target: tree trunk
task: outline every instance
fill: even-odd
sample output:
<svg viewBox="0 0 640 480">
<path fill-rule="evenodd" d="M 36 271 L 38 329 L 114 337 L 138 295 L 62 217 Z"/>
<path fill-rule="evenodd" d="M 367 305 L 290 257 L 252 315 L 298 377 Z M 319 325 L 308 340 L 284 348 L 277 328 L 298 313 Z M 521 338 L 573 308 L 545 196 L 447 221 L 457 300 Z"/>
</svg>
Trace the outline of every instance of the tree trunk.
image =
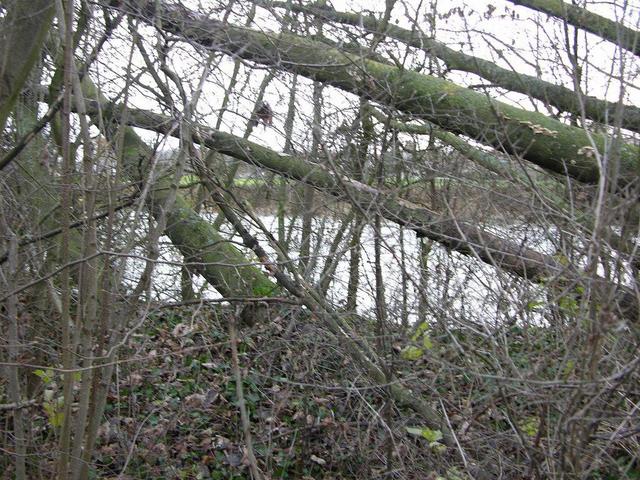
<svg viewBox="0 0 640 480">
<path fill-rule="evenodd" d="M 194 264 L 194 269 L 204 276 L 214 288 L 226 297 L 256 297 L 271 296 L 277 292 L 278 288 L 269 278 L 226 239 L 208 222 L 195 213 L 188 202 L 182 195 L 178 194 L 172 207 L 166 213 L 166 233 L 174 245 L 190 263 Z M 141 164 L 143 170 L 153 152 L 138 136 L 132 128 L 126 128 L 123 138 L 123 168 L 134 181 L 140 181 L 137 173 Z M 147 206 L 154 216 L 162 215 L 161 209 L 171 191 L 167 179 L 161 179 L 154 186 L 152 194 L 147 200 Z M 84 85 L 86 98 L 101 98 L 94 87 L 85 80 Z M 116 113 L 112 108 L 104 111 L 107 121 L 115 120 Z M 90 112 L 93 120 L 97 122 L 98 110 Z M 107 135 L 113 132 L 107 129 Z"/>
<path fill-rule="evenodd" d="M 488 264 L 533 281 L 542 281 L 554 275 L 574 277 L 577 273 L 571 273 L 554 257 L 527 248 L 519 243 L 504 239 L 473 224 L 440 215 L 428 209 L 351 179 L 330 172 L 316 164 L 311 164 L 291 155 L 276 152 L 257 144 L 226 133 L 199 126 L 195 129 L 199 134 L 194 136 L 194 142 L 254 165 L 262 167 L 290 178 L 311 185 L 327 194 L 340 198 L 346 198 L 355 203 L 364 211 L 379 211 L 384 218 L 413 230 L 421 237 L 427 237 L 450 249 L 478 259 Z M 172 127 L 172 120 L 159 114 L 130 108 L 124 120 L 131 125 L 165 134 L 177 134 Z M 627 318 L 634 319 L 637 309 L 635 295 L 627 288 L 619 286 L 618 307 L 625 312 Z M 91 111 L 111 111 L 113 121 L 122 120 L 121 113 L 122 107 L 105 104 L 100 107 L 94 102 L 88 106 Z M 228 246 L 238 255 L 233 261 L 242 263 L 242 255 L 233 247 Z M 203 223 L 203 230 L 208 232 L 209 225 L 192 212 L 193 216 Z M 205 233 L 200 242 L 207 244 Z M 237 279 L 236 286 L 242 286 L 242 280 Z M 183 229 L 183 235 L 190 235 L 189 230 Z M 175 244 L 181 249 L 182 240 Z M 211 234 L 220 237 L 214 229 Z M 219 275 L 216 268 L 211 272 Z M 183 238 L 176 234 L 176 240 Z M 191 221 L 184 217 L 187 224 Z"/>
<path fill-rule="evenodd" d="M 274 66 L 379 102 L 428 120 L 445 129 L 468 136 L 498 149 L 517 155 L 542 167 L 587 183 L 597 183 L 600 175 L 597 155 L 612 155 L 610 139 L 603 135 L 587 132 L 536 112 L 527 111 L 489 98 L 485 95 L 457 85 L 446 80 L 380 63 L 334 49 L 315 41 L 289 34 L 265 33 L 229 25 L 196 14 L 160 1 L 130 0 L 120 5 L 151 24 L 156 16 L 162 18 L 164 29 L 203 46 L 234 54 L 251 61 Z M 640 148 L 630 144 L 621 144 L 615 153 L 620 164 L 618 185 L 623 186 L 638 180 L 640 172 Z"/>
<path fill-rule="evenodd" d="M 566 21 L 573 26 L 594 34 L 640 56 L 640 32 L 636 30 L 626 27 L 621 24 L 577 6 L 563 2 L 562 0 L 508 0 L 513 4 L 527 7 L 539 11 Z"/>
<path fill-rule="evenodd" d="M 0 132 L 4 129 L 6 121 L 33 67 L 40 59 L 40 54 L 55 11 L 54 6 L 55 2 L 48 0 L 33 0 L 28 2 L 23 0 L 13 0 L 5 2 L 8 11 L 5 18 L 0 24 Z"/>
<path fill-rule="evenodd" d="M 580 116 L 584 113 L 587 118 L 603 123 L 610 122 L 616 115 L 617 103 L 605 101 L 592 96 L 582 96 L 567 87 L 550 83 L 533 76 L 520 73 L 503 68 L 490 61 L 455 50 L 440 42 L 426 36 L 422 32 L 409 30 L 393 24 L 386 24 L 385 35 L 437 57 L 445 63 L 448 69 L 466 72 L 475 74 L 503 88 L 530 96 L 564 111 Z M 375 32 L 379 30 L 381 22 L 374 16 L 370 14 L 337 11 L 327 7 L 306 6 L 281 2 L 256 2 L 266 7 L 274 7 L 289 8 L 294 11 L 313 15 L 330 21 L 359 27 L 368 32 Z M 621 127 L 640 132 L 640 108 L 625 104 Z M 543 2 L 513 2 L 520 4 L 539 3 Z M 569 7 L 573 10 L 578 7 Z"/>
</svg>

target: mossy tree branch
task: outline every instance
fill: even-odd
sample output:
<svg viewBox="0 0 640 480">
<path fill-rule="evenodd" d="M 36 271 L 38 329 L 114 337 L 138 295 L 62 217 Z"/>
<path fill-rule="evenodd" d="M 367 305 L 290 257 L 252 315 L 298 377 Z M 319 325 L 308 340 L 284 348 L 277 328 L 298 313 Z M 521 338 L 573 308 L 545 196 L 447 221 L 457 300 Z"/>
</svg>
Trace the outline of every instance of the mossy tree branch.
<svg viewBox="0 0 640 480">
<path fill-rule="evenodd" d="M 442 60 L 448 69 L 472 73 L 485 79 L 500 87 L 527 95 L 559 109 L 580 116 L 584 113 L 586 118 L 603 123 L 611 123 L 617 114 L 618 104 L 599 99 L 593 96 L 579 95 L 571 89 L 560 85 L 553 84 L 531 75 L 527 75 L 503 68 L 490 61 L 452 49 L 443 43 L 428 37 L 419 31 L 409 30 L 393 24 L 386 24 L 385 35 L 419 49 Z M 381 21 L 373 15 L 358 13 L 338 11 L 329 7 L 308 6 L 277 1 L 263 1 L 255 2 L 265 7 L 289 8 L 293 11 L 313 15 L 328 21 L 359 27 L 368 32 L 378 32 L 381 27 Z M 640 133 L 640 108 L 630 105 L 624 105 L 624 111 L 620 126 Z"/>
<path fill-rule="evenodd" d="M 157 17 L 161 18 L 164 30 L 179 35 L 193 43 L 301 75 L 390 106 L 430 121 L 447 130 L 467 136 L 506 152 L 517 155 L 542 167 L 587 183 L 598 183 L 600 175 L 597 155 L 608 155 L 610 164 L 616 161 L 619 165 L 618 186 L 624 186 L 638 182 L 640 174 L 640 148 L 630 144 L 619 144 L 615 150 L 609 137 L 568 125 L 539 113 L 524 110 L 489 98 L 485 95 L 460 86 L 446 80 L 380 63 L 334 49 L 320 43 L 293 35 L 264 32 L 230 25 L 210 19 L 179 6 L 145 0 L 129 0 L 121 3 L 120 7 L 150 23 Z"/>
<path fill-rule="evenodd" d="M 527 7 L 567 21 L 569 24 L 596 35 L 640 56 L 640 32 L 585 9 L 559 0 L 508 0 L 513 4 Z"/>
<path fill-rule="evenodd" d="M 166 215 L 166 227 L 165 232 L 173 244 L 204 278 L 225 297 L 257 297 L 270 296 L 280 293 L 279 288 L 240 251 L 226 239 L 207 221 L 198 215 L 184 197 L 178 194 L 169 211 L 161 212 L 162 207 L 171 191 L 167 178 L 157 180 L 146 205 L 154 216 Z M 153 153 L 132 128 L 126 126 L 123 138 L 123 168 L 132 181 L 140 181 L 140 172 L 148 165 Z M 95 124 L 99 124 L 98 115 L 103 112 L 105 124 L 111 125 L 122 112 L 111 108 L 88 110 Z M 84 81 L 85 98 L 105 100 L 89 82 Z M 109 140 L 113 140 L 115 128 L 106 128 L 104 132 Z"/>
<path fill-rule="evenodd" d="M 47 0 L 34 0 L 30 1 L 18 0 L 6 1 L 7 14 L 0 24 L 0 132 L 4 129 L 6 122 L 31 71 L 40 58 L 41 51 L 54 14 L 54 2 Z"/>
</svg>

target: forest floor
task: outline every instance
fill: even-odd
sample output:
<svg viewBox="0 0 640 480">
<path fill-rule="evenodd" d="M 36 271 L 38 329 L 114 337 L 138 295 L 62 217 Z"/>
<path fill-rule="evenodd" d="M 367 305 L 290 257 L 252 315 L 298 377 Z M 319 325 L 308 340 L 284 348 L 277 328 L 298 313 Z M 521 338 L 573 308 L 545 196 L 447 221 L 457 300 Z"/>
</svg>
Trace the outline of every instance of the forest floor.
<svg viewBox="0 0 640 480">
<path fill-rule="evenodd" d="M 233 308 L 207 304 L 151 307 L 143 323 L 119 352 L 117 369 L 108 395 L 106 412 L 98 435 L 91 478 L 111 480 L 155 480 L 168 479 L 237 480 L 250 478 L 250 462 L 239 409 L 235 378 L 238 370 L 242 377 L 242 390 L 249 416 L 251 443 L 264 479 L 337 479 L 470 480 L 456 448 L 445 447 L 439 440 L 439 431 L 429 429 L 418 415 L 389 401 L 385 386 L 373 385 L 321 322 L 296 305 L 271 307 L 267 316 L 253 326 L 239 325 L 237 337 L 238 365 L 232 361 L 229 322 L 241 313 Z M 444 411 L 466 452 L 482 468 L 492 468 L 500 457 L 505 478 L 524 478 L 529 459 L 512 433 L 516 429 L 522 439 L 533 442 L 540 437 L 539 407 L 525 395 L 505 395 L 499 383 L 470 373 L 487 367 L 486 337 L 471 330 L 415 331 L 411 337 L 387 330 L 381 338 L 377 325 L 360 324 L 353 326 L 378 352 L 385 352 L 387 366 L 413 394 L 426 400 L 436 411 Z M 557 379 L 561 366 L 551 353 L 564 341 L 543 328 L 511 326 L 499 333 L 508 345 L 509 364 L 523 371 L 534 369 L 541 378 Z M 33 457 L 31 479 L 51 478 L 59 428 L 54 399 L 27 408 L 34 443 L 46 446 Z M 35 397 L 45 399 L 44 390 L 53 390 L 52 398 L 61 398 L 59 373 L 36 371 L 42 382 Z M 0 479 L 13 479 L 12 462 L 0 459 L 5 469 Z M 423 352 L 412 359 L 404 355 L 409 345 L 420 346 Z M 623 477 L 603 473 L 593 478 L 611 479 Z M 8 412 L 2 412 L 3 423 L 10 422 Z M 618 449 L 621 463 L 629 455 Z M 639 478 L 632 469 L 626 478 Z M 636 443 L 628 438 L 629 449 Z"/>
<path fill-rule="evenodd" d="M 384 478 L 392 470 L 402 469 L 401 478 L 413 479 L 435 478 L 434 461 L 442 465 L 449 453 L 437 452 L 426 439 L 408 433 L 407 428 L 422 426 L 411 411 L 400 411 L 386 403 L 383 389 L 374 387 L 341 351 L 336 340 L 314 320 L 295 319 L 295 315 L 282 315 L 250 327 L 240 327 L 238 346 L 243 391 L 250 418 L 253 448 L 265 479 L 329 479 Z M 96 479 L 249 479 L 249 463 L 238 406 L 227 323 L 232 311 L 199 306 L 154 310 L 120 355 L 115 384 L 111 388 L 94 458 Z M 46 409 L 32 408 L 30 412 L 33 430 L 49 438 L 52 451 L 56 449 L 56 430 Z M 0 478 L 11 478 L 10 468 Z M 52 378 L 47 381 L 61 383 L 61 379 Z"/>
</svg>

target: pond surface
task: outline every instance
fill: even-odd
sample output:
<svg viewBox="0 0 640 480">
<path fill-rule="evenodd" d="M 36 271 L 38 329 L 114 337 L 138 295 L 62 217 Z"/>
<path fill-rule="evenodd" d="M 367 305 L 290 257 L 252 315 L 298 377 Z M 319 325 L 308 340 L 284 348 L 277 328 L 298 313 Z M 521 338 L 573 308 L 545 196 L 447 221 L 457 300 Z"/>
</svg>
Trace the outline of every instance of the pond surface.
<svg viewBox="0 0 640 480">
<path fill-rule="evenodd" d="M 437 244 L 432 245 L 428 256 L 425 280 L 421 280 L 419 242 L 414 232 L 405 229 L 402 235 L 398 225 L 388 222 L 381 227 L 382 253 L 381 258 L 388 320 L 400 323 L 404 316 L 411 324 L 420 318 L 421 304 L 425 319 L 443 321 L 455 325 L 482 328 L 497 323 L 512 322 L 540 324 L 548 307 L 545 300 L 543 287 L 522 280 L 471 257 L 448 251 Z M 182 257 L 171 245 L 168 238 L 162 237 L 163 253 L 154 271 L 152 291 L 158 301 L 180 301 L 180 264 Z M 374 229 L 367 225 L 363 231 L 360 244 L 361 259 L 359 271 L 358 312 L 373 318 L 375 314 L 375 286 Z M 315 267 L 310 277 L 312 283 L 317 284 L 320 272 L 328 259 L 330 245 L 341 223 L 325 216 L 315 218 L 313 222 L 314 237 L 311 248 L 312 263 Z M 548 232 L 541 229 L 535 230 L 528 226 L 520 228 L 493 226 L 492 233 L 508 236 L 512 241 L 526 241 L 529 247 L 551 255 L 555 249 Z M 326 298 L 337 308 L 345 305 L 348 286 L 350 250 L 344 242 L 336 254 L 339 260 Z M 290 259 L 297 265 L 301 222 L 296 220 L 291 228 Z M 202 277 L 196 275 L 193 285 L 204 299 L 221 298 L 216 290 L 208 286 Z M 277 217 L 263 214 L 259 219 L 270 232 L 277 232 Z M 273 260 L 276 254 L 255 225 L 252 229 Z M 134 260 L 129 269 L 129 280 L 134 281 L 143 264 L 142 260 Z M 238 245 L 241 240 L 228 234 Z"/>
</svg>

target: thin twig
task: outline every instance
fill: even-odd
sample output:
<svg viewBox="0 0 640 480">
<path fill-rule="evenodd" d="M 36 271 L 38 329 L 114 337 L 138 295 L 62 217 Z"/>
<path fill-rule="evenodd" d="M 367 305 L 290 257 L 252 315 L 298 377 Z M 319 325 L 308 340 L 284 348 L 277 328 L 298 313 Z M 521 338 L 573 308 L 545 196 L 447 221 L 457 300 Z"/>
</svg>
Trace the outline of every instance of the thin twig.
<svg viewBox="0 0 640 480">
<path fill-rule="evenodd" d="M 8 403 L 6 404 L 0 404 L 0 411 L 13 410 L 17 410 L 25 408 L 32 406 L 36 404 L 36 399 L 32 399 L 27 401 Z"/>
<path fill-rule="evenodd" d="M 236 324 L 239 314 L 229 321 L 229 330 L 232 355 L 232 367 L 236 385 L 237 405 L 240 411 L 241 421 L 246 448 L 246 452 L 253 479 L 256 480 L 262 480 L 262 475 L 258 467 L 253 448 L 250 427 L 250 421 L 247 413 L 242 384 L 242 376 L 239 364 L 237 345 L 237 329 Z"/>
</svg>

